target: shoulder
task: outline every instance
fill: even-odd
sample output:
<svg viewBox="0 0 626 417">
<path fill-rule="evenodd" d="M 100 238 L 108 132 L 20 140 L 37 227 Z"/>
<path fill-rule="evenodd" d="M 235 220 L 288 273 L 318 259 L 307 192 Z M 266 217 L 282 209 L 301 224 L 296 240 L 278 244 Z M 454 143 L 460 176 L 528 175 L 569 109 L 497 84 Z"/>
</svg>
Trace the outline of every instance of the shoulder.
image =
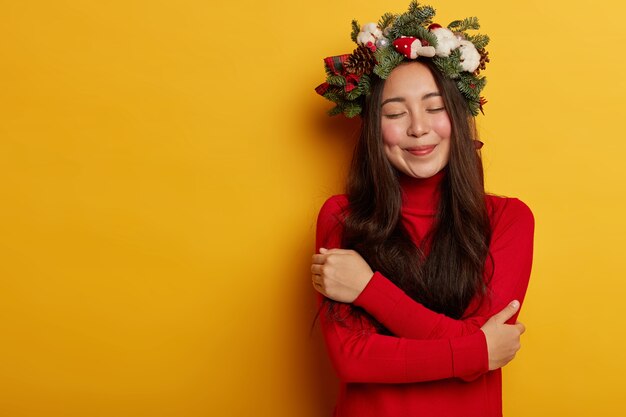
<svg viewBox="0 0 626 417">
<path fill-rule="evenodd" d="M 342 217 L 344 213 L 348 206 L 348 200 L 346 194 L 341 194 L 337 195 L 334 195 L 328 198 L 323 204 L 320 209 L 318 216 L 318 224 L 321 220 L 325 220 L 329 218 L 338 218 Z"/>
<path fill-rule="evenodd" d="M 488 209 L 490 212 L 490 217 L 495 216 L 520 217 L 529 220 L 535 219 L 529 206 L 518 198 L 498 196 L 497 195 L 487 194 L 486 197 Z"/>
<path fill-rule="evenodd" d="M 487 206 L 494 235 L 514 229 L 518 232 L 526 232 L 532 234 L 534 230 L 534 216 L 529 206 L 518 198 L 495 196 L 497 195 L 486 195 Z"/>
<path fill-rule="evenodd" d="M 348 205 L 348 200 L 346 195 L 343 194 L 339 195 L 333 195 L 326 200 L 320 209 L 317 219 L 317 230 L 316 234 L 317 250 L 321 246 L 329 248 L 333 248 L 340 247 L 341 237 L 343 229 L 343 222 Z"/>
</svg>

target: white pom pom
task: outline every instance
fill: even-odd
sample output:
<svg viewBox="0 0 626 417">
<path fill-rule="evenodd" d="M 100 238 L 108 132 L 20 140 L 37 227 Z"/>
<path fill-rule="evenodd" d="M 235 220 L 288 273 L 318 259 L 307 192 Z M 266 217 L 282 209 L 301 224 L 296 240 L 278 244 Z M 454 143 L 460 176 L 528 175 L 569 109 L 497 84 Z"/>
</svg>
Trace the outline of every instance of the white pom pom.
<svg viewBox="0 0 626 417">
<path fill-rule="evenodd" d="M 376 23 L 368 23 L 363 26 L 361 30 L 363 32 L 368 32 L 373 35 L 376 39 L 382 37 L 382 32 L 378 27 Z"/>
<path fill-rule="evenodd" d="M 357 44 L 365 45 L 369 42 L 375 43 L 377 39 L 381 38 L 383 34 L 381 30 L 377 27 L 376 23 L 369 23 L 362 26 L 361 30 L 357 36 Z"/>
<path fill-rule="evenodd" d="M 459 48 L 460 44 L 459 39 L 455 36 L 453 32 L 446 28 L 441 27 L 431 30 L 437 39 L 436 55 L 442 57 L 448 57 L 453 49 Z"/>
<path fill-rule="evenodd" d="M 369 42 L 375 42 L 375 38 L 374 37 L 371 33 L 367 32 L 360 32 L 357 36 L 357 43 L 361 45 L 365 45 Z"/>
<path fill-rule="evenodd" d="M 477 69 L 480 64 L 480 55 L 473 44 L 469 41 L 465 40 L 460 40 L 461 60 L 461 66 L 463 70 L 469 72 L 473 72 Z"/>
</svg>

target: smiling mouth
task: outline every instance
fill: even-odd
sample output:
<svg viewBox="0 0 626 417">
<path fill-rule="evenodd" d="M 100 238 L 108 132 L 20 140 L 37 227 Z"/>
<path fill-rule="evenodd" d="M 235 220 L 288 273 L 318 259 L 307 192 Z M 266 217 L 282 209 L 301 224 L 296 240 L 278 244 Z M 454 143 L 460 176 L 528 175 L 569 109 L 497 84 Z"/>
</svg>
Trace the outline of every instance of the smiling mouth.
<svg viewBox="0 0 626 417">
<path fill-rule="evenodd" d="M 428 146 L 423 146 L 413 147 L 405 149 L 408 152 L 414 155 L 418 156 L 422 156 L 430 154 L 435 148 L 438 145 L 430 145 Z"/>
</svg>

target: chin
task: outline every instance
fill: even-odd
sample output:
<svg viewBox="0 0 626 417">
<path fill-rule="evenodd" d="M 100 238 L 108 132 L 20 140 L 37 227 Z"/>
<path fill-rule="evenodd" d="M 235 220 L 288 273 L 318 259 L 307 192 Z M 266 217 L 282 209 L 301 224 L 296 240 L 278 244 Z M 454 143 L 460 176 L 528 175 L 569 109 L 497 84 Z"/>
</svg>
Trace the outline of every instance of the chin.
<svg viewBox="0 0 626 417">
<path fill-rule="evenodd" d="M 441 171 L 444 167 L 436 166 L 431 167 L 418 167 L 414 168 L 408 167 L 409 168 L 403 172 L 410 177 L 417 178 L 429 178 L 435 175 Z"/>
</svg>

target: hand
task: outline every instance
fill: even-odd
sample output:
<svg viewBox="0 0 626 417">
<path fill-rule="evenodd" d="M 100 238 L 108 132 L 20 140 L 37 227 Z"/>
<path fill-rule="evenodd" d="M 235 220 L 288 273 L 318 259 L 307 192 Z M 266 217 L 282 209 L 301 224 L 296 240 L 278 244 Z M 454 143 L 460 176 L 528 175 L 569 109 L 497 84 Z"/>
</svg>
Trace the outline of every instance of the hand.
<svg viewBox="0 0 626 417">
<path fill-rule="evenodd" d="M 320 254 L 313 255 L 312 262 L 311 271 L 313 275 L 312 280 L 315 289 L 325 296 L 339 302 L 351 303 L 358 297 L 369 282 L 374 273 L 365 260 L 355 250 L 333 249 L 328 250 L 321 247 Z"/>
<path fill-rule="evenodd" d="M 491 317 L 481 328 L 485 335 L 487 341 L 489 362 L 489 370 L 499 369 L 508 363 L 514 358 L 516 353 L 520 348 L 520 336 L 525 330 L 525 326 L 518 322 L 512 325 L 506 324 L 506 321 L 512 317 L 519 309 L 519 303 L 516 299 L 498 313 Z"/>
</svg>

